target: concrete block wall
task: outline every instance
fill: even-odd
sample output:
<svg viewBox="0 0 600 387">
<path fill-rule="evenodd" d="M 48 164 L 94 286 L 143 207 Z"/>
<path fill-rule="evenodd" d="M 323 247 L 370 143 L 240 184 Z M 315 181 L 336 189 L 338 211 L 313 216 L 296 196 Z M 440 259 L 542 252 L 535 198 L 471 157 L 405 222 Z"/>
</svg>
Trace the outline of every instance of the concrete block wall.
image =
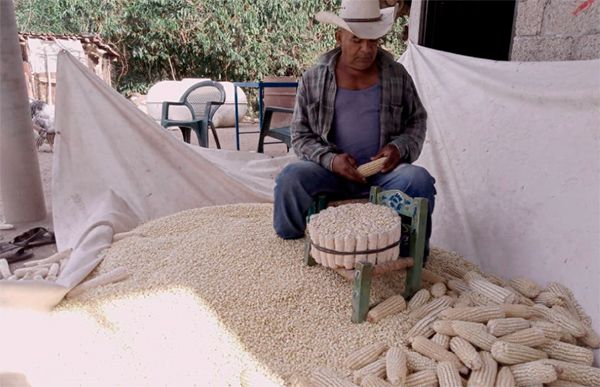
<svg viewBox="0 0 600 387">
<path fill-rule="evenodd" d="M 600 58 L 600 0 L 518 0 L 517 5 L 514 36 L 511 55 L 511 61 L 554 61 L 596 59 Z"/>
</svg>

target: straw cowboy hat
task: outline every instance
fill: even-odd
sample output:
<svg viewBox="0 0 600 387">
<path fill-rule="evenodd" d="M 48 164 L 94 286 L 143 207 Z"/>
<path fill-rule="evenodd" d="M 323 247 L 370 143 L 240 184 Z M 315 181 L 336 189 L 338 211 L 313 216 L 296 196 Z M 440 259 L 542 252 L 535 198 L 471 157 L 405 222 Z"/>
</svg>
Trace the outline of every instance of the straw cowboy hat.
<svg viewBox="0 0 600 387">
<path fill-rule="evenodd" d="M 379 0 L 342 0 L 339 16 L 331 12 L 321 11 L 315 15 L 316 20 L 321 22 L 335 25 L 352 33 L 357 37 L 363 39 L 377 39 L 382 37 L 390 31 L 393 25 L 398 4 L 393 7 L 380 9 Z"/>
</svg>

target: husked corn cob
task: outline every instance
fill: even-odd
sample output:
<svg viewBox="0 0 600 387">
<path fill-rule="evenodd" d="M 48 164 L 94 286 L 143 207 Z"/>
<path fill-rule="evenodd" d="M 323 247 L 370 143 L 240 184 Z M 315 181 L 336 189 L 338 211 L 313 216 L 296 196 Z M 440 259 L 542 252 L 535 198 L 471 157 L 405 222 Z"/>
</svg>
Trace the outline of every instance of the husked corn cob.
<svg viewBox="0 0 600 387">
<path fill-rule="evenodd" d="M 523 363 L 511 366 L 510 369 L 515 379 L 517 386 L 529 386 L 552 382 L 558 379 L 558 375 L 554 366 L 546 363 L 546 361 L 533 361 L 531 362 Z"/>
<path fill-rule="evenodd" d="M 440 313 L 440 318 L 448 320 L 457 320 L 473 322 L 486 322 L 492 319 L 498 319 L 506 317 L 504 311 L 498 306 L 482 306 L 478 307 L 471 307 L 449 308 Z"/>
<path fill-rule="evenodd" d="M 577 383 L 566 381 L 559 379 L 555 381 L 547 384 L 546 385 L 546 386 L 551 387 L 587 387 L 578 383 Z"/>
<path fill-rule="evenodd" d="M 416 308 L 409 314 L 409 318 L 416 321 L 430 314 L 438 313 L 446 309 L 452 305 L 453 301 L 449 296 L 443 296 L 432 300 L 425 304 L 420 307 Z"/>
<path fill-rule="evenodd" d="M 310 378 L 309 376 L 304 376 L 296 374 L 295 374 L 290 377 L 289 382 L 289 383 L 291 387 L 318 387 Z M 246 387 L 248 386 L 244 386 L 244 381 L 241 381 L 240 384 L 242 387 Z M 240 380 L 243 376 L 244 375 L 240 375 Z M 251 384 L 247 385 L 251 387 Z"/>
<path fill-rule="evenodd" d="M 489 352 L 483 350 L 480 354 L 482 361 L 482 366 L 478 370 L 474 370 L 471 374 L 469 378 L 467 386 L 472 387 L 493 386 L 497 375 L 498 365 Z"/>
<path fill-rule="evenodd" d="M 516 383 L 513 375 L 509 367 L 505 366 L 503 366 L 498 373 L 496 379 L 495 386 L 504 387 L 516 387 Z"/>
<path fill-rule="evenodd" d="M 570 344 L 575 345 L 577 345 L 577 339 L 570 334 L 563 331 L 563 333 L 559 341 Z"/>
<path fill-rule="evenodd" d="M 410 350 L 405 350 L 406 357 L 407 361 L 407 365 L 410 371 L 417 372 L 415 371 L 433 370 L 435 371 L 437 366 L 437 362 L 425 356 L 424 356 L 417 352 Z"/>
<path fill-rule="evenodd" d="M 449 336 L 456 336 L 456 332 L 454 330 L 452 326 L 453 322 L 453 320 L 438 320 L 434 322 L 432 326 L 435 332 L 439 334 L 443 334 Z"/>
<path fill-rule="evenodd" d="M 67 298 L 77 297 L 79 295 L 93 288 L 109 284 L 127 279 L 130 275 L 127 269 L 123 267 L 119 267 L 111 271 L 93 278 L 82 283 L 78 285 L 72 289 L 67 294 Z"/>
<path fill-rule="evenodd" d="M 424 305 L 430 300 L 431 296 L 431 295 L 428 289 L 421 289 L 415 293 L 409 301 L 407 307 L 410 310 L 414 310 Z"/>
<path fill-rule="evenodd" d="M 505 318 L 501 319 L 497 319 L 489 320 L 487 324 L 488 332 L 498 337 L 510 334 L 514 332 L 526 329 L 530 327 L 530 322 L 522 318 Z"/>
<path fill-rule="evenodd" d="M 512 333 L 511 334 L 499 337 L 499 340 L 506 342 L 515 343 L 531 347 L 537 347 L 544 344 L 549 340 L 541 329 L 536 327 L 532 327 Z"/>
<path fill-rule="evenodd" d="M 548 321 L 542 320 L 530 320 L 532 328 L 537 328 L 541 330 L 546 338 L 552 340 L 560 340 L 563 335 L 563 329 L 556 324 Z"/>
<path fill-rule="evenodd" d="M 534 281 L 530 279 L 522 277 L 518 277 L 510 280 L 509 283 L 511 287 L 523 295 L 529 298 L 534 298 L 542 291 L 538 284 Z"/>
<path fill-rule="evenodd" d="M 484 276 L 480 273 L 476 271 L 472 270 L 467 272 L 462 276 L 462 278 L 463 280 L 468 283 L 470 281 L 476 279 L 484 279 Z"/>
<path fill-rule="evenodd" d="M 482 367 L 483 363 L 481 357 L 475 348 L 467 341 L 459 337 L 453 337 L 450 341 L 450 347 L 452 351 L 466 366 L 472 370 L 477 370 Z"/>
<path fill-rule="evenodd" d="M 449 347 L 451 337 L 450 336 L 438 333 L 435 333 L 433 337 L 432 336 L 431 341 L 441 346 L 446 349 L 450 348 Z"/>
<path fill-rule="evenodd" d="M 382 342 L 376 342 L 378 343 L 373 343 L 366 346 L 349 354 L 344 361 L 344 366 L 352 370 L 356 370 L 361 368 L 368 364 L 373 362 L 387 349 L 387 345 Z"/>
<path fill-rule="evenodd" d="M 536 304 L 533 308 L 545 319 L 554 323 L 568 333 L 575 337 L 584 337 L 586 332 L 584 327 L 581 322 L 575 319 L 569 314 L 563 313 L 558 307 L 550 308 L 540 304 Z"/>
<path fill-rule="evenodd" d="M 468 294 L 470 299 L 473 306 L 483 306 L 498 305 L 485 296 L 477 292 L 473 291 L 470 291 L 463 294 Z"/>
<path fill-rule="evenodd" d="M 503 278 L 494 274 L 488 273 L 483 273 L 483 277 L 493 284 L 503 287 L 509 283 Z"/>
<path fill-rule="evenodd" d="M 443 361 L 438 363 L 437 368 L 437 374 L 438 382 L 440 387 L 462 387 L 461 378 L 458 369 L 454 363 L 447 361 Z"/>
<path fill-rule="evenodd" d="M 531 306 L 516 304 L 500 304 L 501 309 L 504 311 L 507 318 L 512 317 L 518 317 L 526 319 L 529 319 L 536 315 L 535 310 Z"/>
<path fill-rule="evenodd" d="M 439 282 L 443 282 L 444 284 L 447 280 L 444 277 L 439 275 L 435 273 L 430 270 L 423 268 L 422 271 L 421 276 L 422 280 L 433 284 Z"/>
<path fill-rule="evenodd" d="M 528 347 L 520 344 L 500 341 L 496 341 L 492 346 L 491 353 L 495 360 L 503 364 L 511 365 L 528 362 L 549 357 L 544 351 L 543 351 Z"/>
<path fill-rule="evenodd" d="M 509 291 L 515 295 L 517 301 L 516 303 L 525 305 L 530 306 L 536 305 L 534 304 L 536 303 L 529 298 L 523 295 L 517 291 L 509 285 L 505 285 L 507 286 L 503 286 L 503 288 Z"/>
<path fill-rule="evenodd" d="M 459 295 L 460 294 L 455 291 L 451 290 L 448 290 L 446 294 L 448 296 L 452 298 L 454 302 L 455 303 L 458 299 Z"/>
<path fill-rule="evenodd" d="M 463 321 L 455 321 L 452 326 L 457 335 L 461 337 L 472 344 L 486 351 L 490 351 L 494 342 L 498 340 L 496 337 L 490 334 L 484 329 L 474 329 L 472 324 L 461 322 Z"/>
<path fill-rule="evenodd" d="M 459 369 L 463 366 L 458 357 L 454 354 L 445 349 L 441 346 L 422 336 L 418 336 L 413 339 L 411 343 L 413 349 L 418 352 L 432 359 L 439 361 L 448 361 L 453 362 Z"/>
<path fill-rule="evenodd" d="M 554 340 L 540 346 L 540 349 L 546 352 L 550 358 L 551 358 L 568 362 L 591 366 L 593 362 L 593 352 L 589 349 L 574 345 Z"/>
<path fill-rule="evenodd" d="M 430 290 L 431 295 L 435 298 L 438 298 L 445 295 L 447 290 L 446 285 L 442 282 L 438 282 L 434 284 L 433 284 Z"/>
<path fill-rule="evenodd" d="M 386 317 L 400 312 L 406 309 L 406 303 L 402 295 L 394 295 L 385 300 L 370 310 L 367 314 L 367 321 L 373 323 L 377 322 Z"/>
<path fill-rule="evenodd" d="M 432 326 L 434 322 L 438 318 L 436 314 L 430 314 L 420 319 L 416 324 L 412 326 L 410 330 L 407 332 L 406 337 L 409 341 L 414 338 L 418 336 L 423 336 L 428 338 L 432 336 L 435 332 Z"/>
<path fill-rule="evenodd" d="M 404 384 L 408 375 L 408 365 L 407 354 L 400 348 L 396 347 L 392 347 L 387 351 L 386 356 L 386 370 L 387 380 L 391 383 L 395 385 Z"/>
<path fill-rule="evenodd" d="M 465 292 L 470 291 L 470 289 L 468 285 L 465 281 L 458 279 L 452 279 L 447 281 L 447 286 L 448 288 L 457 292 L 461 294 Z"/>
<path fill-rule="evenodd" d="M 324 367 L 320 367 L 313 371 L 310 376 L 310 379 L 316 386 L 321 387 L 357 387 L 355 384 L 347 380 L 340 375 L 333 371 Z"/>
<path fill-rule="evenodd" d="M 517 297 L 515 294 L 504 288 L 494 284 L 487 280 L 483 278 L 475 278 L 468 281 L 469 287 L 474 291 L 484 296 L 489 299 L 493 302 L 497 304 L 510 303 L 517 303 Z"/>
<path fill-rule="evenodd" d="M 407 377 L 406 383 L 406 387 L 424 387 L 437 386 L 438 382 L 437 375 L 435 370 L 424 370 L 414 373 Z"/>
<path fill-rule="evenodd" d="M 556 368 L 560 376 L 560 379 L 589 386 L 600 386 L 600 368 L 599 368 L 578 364 L 552 359 L 546 359 L 544 360 L 540 360 L 543 364 L 550 365 Z"/>
<path fill-rule="evenodd" d="M 380 378 L 374 375 L 369 374 L 365 376 L 362 380 L 361 387 L 392 387 L 392 384 L 391 384 Z"/>
<path fill-rule="evenodd" d="M 458 278 L 463 278 L 466 273 L 470 271 L 464 267 L 453 265 L 444 266 L 445 274 Z"/>
<path fill-rule="evenodd" d="M 361 384 L 364 377 L 368 375 L 372 375 L 376 376 L 380 378 L 384 378 L 386 374 L 386 358 L 381 358 L 370 364 L 369 364 L 362 368 L 353 372 L 353 381 L 357 384 Z"/>
<path fill-rule="evenodd" d="M 592 348 L 596 349 L 600 348 L 600 335 L 594 331 L 592 327 L 585 325 L 586 334 L 582 337 L 580 339 L 581 343 Z"/>
<path fill-rule="evenodd" d="M 474 304 L 472 299 L 469 290 L 469 292 L 462 292 L 456 301 L 455 300 L 454 307 L 464 307 L 473 306 Z"/>
<path fill-rule="evenodd" d="M 539 293 L 537 297 L 535 297 L 534 302 L 540 304 L 547 305 L 545 306 L 551 307 L 557 305 L 565 305 L 564 297 L 555 293 L 551 292 L 544 291 Z"/>
<path fill-rule="evenodd" d="M 359 166 L 357 169 L 360 174 L 365 177 L 369 177 L 378 173 L 382 170 L 384 165 L 388 158 L 387 157 L 384 157 L 368 162 Z"/>
<path fill-rule="evenodd" d="M 550 282 L 547 286 L 545 290 L 564 296 L 567 301 L 568 299 L 568 305 L 574 309 L 580 320 L 587 326 L 591 326 L 592 322 L 591 317 L 587 314 L 583 308 L 576 299 L 570 289 L 557 282 Z"/>
</svg>

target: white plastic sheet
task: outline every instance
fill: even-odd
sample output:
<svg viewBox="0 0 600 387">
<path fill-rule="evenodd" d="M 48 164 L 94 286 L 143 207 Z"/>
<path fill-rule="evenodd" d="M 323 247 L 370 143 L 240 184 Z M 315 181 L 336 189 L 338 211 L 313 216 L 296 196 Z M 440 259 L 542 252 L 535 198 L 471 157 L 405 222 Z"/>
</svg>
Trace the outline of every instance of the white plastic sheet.
<svg viewBox="0 0 600 387">
<path fill-rule="evenodd" d="M 508 277 L 527 276 L 544 285 L 550 281 L 558 281 L 571 288 L 593 320 L 596 331 L 600 329 L 600 60 L 561 62 L 499 62 L 456 55 L 410 44 L 401 61 L 413 76 L 420 96 L 429 114 L 427 140 L 419 164 L 425 166 L 437 179 L 437 197 L 432 244 L 448 250 L 455 250 L 487 271 Z"/>
</svg>

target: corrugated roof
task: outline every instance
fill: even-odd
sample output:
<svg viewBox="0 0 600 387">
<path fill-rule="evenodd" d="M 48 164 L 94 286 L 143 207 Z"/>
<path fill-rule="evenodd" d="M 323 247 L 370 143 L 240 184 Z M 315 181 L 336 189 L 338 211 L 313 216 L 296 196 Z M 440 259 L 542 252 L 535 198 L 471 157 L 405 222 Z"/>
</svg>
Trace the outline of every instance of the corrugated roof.
<svg viewBox="0 0 600 387">
<path fill-rule="evenodd" d="M 19 32 L 19 38 L 21 42 L 25 42 L 27 39 L 32 38 L 44 40 L 54 40 L 58 39 L 71 40 L 78 40 L 85 44 L 94 44 L 101 49 L 106 51 L 107 55 L 112 57 L 119 58 L 120 56 L 118 52 L 114 49 L 107 43 L 102 40 L 99 35 L 92 35 L 94 34 L 87 35 L 65 34 L 45 34 L 33 33 Z"/>
</svg>

